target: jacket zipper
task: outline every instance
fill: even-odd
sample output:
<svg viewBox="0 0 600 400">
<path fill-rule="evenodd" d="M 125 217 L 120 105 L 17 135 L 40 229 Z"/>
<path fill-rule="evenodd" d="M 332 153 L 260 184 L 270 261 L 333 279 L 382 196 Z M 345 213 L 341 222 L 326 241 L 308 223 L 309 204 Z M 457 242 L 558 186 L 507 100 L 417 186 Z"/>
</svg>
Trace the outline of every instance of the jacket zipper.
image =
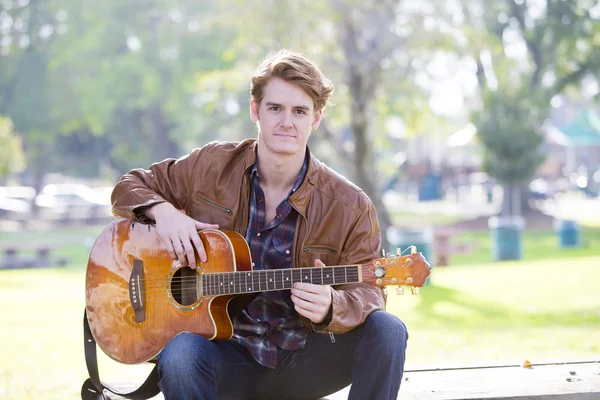
<svg viewBox="0 0 600 400">
<path fill-rule="evenodd" d="M 328 252 L 332 254 L 337 254 L 337 250 L 328 247 L 320 246 L 317 246 L 313 247 L 306 247 L 304 248 L 304 252 L 310 253 L 322 251 Z"/>
<path fill-rule="evenodd" d="M 233 215 L 233 211 L 230 209 L 224 207 L 211 201 L 204 198 L 199 195 L 196 195 L 196 199 L 197 199 L 209 205 L 219 209 L 225 212 L 230 215 Z"/>
<path fill-rule="evenodd" d="M 335 339 L 333 332 L 329 331 L 328 331 L 331 341 L 331 343 L 335 343 L 336 340 Z"/>
</svg>

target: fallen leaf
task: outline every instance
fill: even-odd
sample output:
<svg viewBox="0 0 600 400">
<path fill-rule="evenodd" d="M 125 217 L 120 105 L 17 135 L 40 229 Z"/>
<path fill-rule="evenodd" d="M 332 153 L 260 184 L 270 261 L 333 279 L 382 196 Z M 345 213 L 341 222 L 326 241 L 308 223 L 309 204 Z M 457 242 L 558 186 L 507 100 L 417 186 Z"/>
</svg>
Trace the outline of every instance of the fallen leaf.
<svg viewBox="0 0 600 400">
<path fill-rule="evenodd" d="M 529 360 L 525 360 L 524 364 L 523 362 L 523 367 L 526 368 L 531 368 L 532 366 L 531 362 Z"/>
</svg>

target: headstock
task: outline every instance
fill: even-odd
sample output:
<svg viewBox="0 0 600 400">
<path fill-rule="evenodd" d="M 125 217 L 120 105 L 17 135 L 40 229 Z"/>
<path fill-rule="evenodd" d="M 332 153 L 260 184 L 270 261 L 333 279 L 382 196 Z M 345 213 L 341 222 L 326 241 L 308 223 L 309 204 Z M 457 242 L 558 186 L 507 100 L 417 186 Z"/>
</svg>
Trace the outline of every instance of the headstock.
<svg viewBox="0 0 600 400">
<path fill-rule="evenodd" d="M 418 293 L 418 288 L 423 286 L 430 273 L 431 268 L 425 257 L 412 246 L 412 250 L 410 255 L 400 256 L 400 249 L 398 249 L 396 257 L 389 255 L 362 265 L 362 281 L 371 285 L 384 287 L 389 286 L 398 286 L 397 291 L 399 294 L 403 294 L 403 286 L 411 286 L 413 295 Z"/>
</svg>

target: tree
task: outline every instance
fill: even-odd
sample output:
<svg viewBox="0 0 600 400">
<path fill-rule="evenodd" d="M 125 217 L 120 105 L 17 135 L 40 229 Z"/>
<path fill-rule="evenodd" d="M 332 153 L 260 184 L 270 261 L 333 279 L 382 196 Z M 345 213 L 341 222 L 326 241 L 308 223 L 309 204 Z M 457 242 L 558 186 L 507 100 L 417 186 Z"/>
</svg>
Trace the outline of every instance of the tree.
<svg viewBox="0 0 600 400">
<path fill-rule="evenodd" d="M 5 178 L 22 171 L 25 167 L 26 163 L 21 141 L 19 137 L 15 133 L 13 129 L 13 125 L 9 118 L 0 117 L 0 178 Z"/>
<path fill-rule="evenodd" d="M 540 152 L 541 139 L 538 130 L 546 117 L 553 97 L 566 91 L 569 86 L 577 85 L 586 77 L 597 80 L 600 67 L 600 15 L 597 2 L 590 0 L 548 0 L 544 1 L 508 0 L 492 2 L 477 0 L 465 0 L 462 4 L 462 14 L 468 24 L 464 29 L 472 57 L 475 61 L 482 102 L 481 111 L 474 114 L 475 124 L 479 129 L 486 152 L 486 169 L 505 186 L 504 214 L 518 214 L 520 207 L 511 207 L 513 193 L 516 184 L 526 182 L 534 175 L 541 161 Z"/>
</svg>

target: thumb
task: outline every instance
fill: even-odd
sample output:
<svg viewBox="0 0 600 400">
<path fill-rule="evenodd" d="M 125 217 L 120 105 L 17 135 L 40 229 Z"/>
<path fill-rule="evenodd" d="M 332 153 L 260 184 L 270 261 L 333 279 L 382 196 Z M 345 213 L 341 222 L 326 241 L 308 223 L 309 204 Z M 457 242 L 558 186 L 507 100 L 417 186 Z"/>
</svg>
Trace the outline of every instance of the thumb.
<svg viewBox="0 0 600 400">
<path fill-rule="evenodd" d="M 315 267 L 325 267 L 326 265 L 319 259 L 315 259 L 314 264 Z"/>
</svg>

